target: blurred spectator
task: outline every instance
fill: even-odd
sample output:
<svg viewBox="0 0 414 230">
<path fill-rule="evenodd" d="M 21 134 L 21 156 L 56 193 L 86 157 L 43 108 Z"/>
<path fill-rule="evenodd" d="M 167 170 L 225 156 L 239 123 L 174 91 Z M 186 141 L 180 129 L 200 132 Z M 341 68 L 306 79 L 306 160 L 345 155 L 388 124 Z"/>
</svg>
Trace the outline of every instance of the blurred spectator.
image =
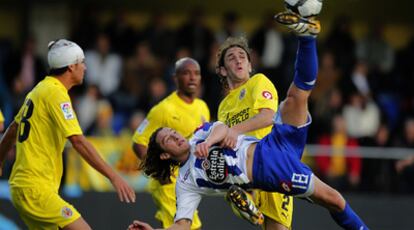
<svg viewBox="0 0 414 230">
<path fill-rule="evenodd" d="M 138 170 L 138 166 L 140 162 L 140 161 L 133 151 L 131 145 L 127 145 L 129 146 L 122 155 L 121 159 L 117 162 L 116 167 L 117 169 L 125 174 L 130 175 L 134 175 L 143 173 Z M 138 110 L 133 113 L 133 114 L 130 118 L 127 127 L 124 128 L 121 132 L 121 137 L 126 139 L 126 140 L 130 141 L 135 131 L 135 130 L 141 123 L 145 118 L 145 113 L 142 111 Z"/>
<path fill-rule="evenodd" d="M 394 168 L 394 160 L 373 158 L 363 158 L 363 164 L 361 188 L 366 191 L 389 191 L 396 190 L 397 186 L 392 182 L 396 180 L 396 174 Z M 390 132 L 389 128 L 387 124 L 383 122 L 380 126 L 375 136 L 375 139 L 370 143 L 366 143 L 366 145 L 377 147 L 382 147 L 384 148 L 391 147 L 391 141 Z"/>
<path fill-rule="evenodd" d="M 96 125 L 93 130 L 92 129 L 91 135 L 95 136 L 104 137 L 111 137 L 115 136 L 115 133 L 112 128 L 113 112 L 113 110 L 111 104 L 106 100 L 100 100 L 97 104 L 97 108 Z"/>
<path fill-rule="evenodd" d="M 114 17 L 108 24 L 105 31 L 109 36 L 111 42 L 113 46 L 114 51 L 119 54 L 123 57 L 127 57 L 133 53 L 133 49 L 131 49 L 137 41 L 137 36 L 135 31 L 127 21 L 126 17 L 127 17 L 126 11 L 123 9 L 118 9 Z"/>
<path fill-rule="evenodd" d="M 148 101 L 147 99 L 148 104 L 147 107 L 150 108 L 154 106 L 163 99 L 167 94 L 168 93 L 166 84 L 163 80 L 163 79 L 159 77 L 155 77 L 155 78 L 150 79 L 150 81 L 148 89 L 149 93 L 148 94 Z"/>
<path fill-rule="evenodd" d="M 366 61 L 371 71 L 382 74 L 387 74 L 393 69 L 394 65 L 395 52 L 389 44 L 384 38 L 384 25 L 377 22 L 372 26 L 370 26 L 371 29 L 368 35 L 357 43 L 356 54 L 359 61 Z"/>
<path fill-rule="evenodd" d="M 23 49 L 19 55 L 20 60 L 20 64 L 18 70 L 17 76 L 14 83 L 15 91 L 17 93 L 30 91 L 36 83 L 41 80 L 41 76 L 44 76 L 45 72 L 45 66 L 40 57 L 36 53 L 35 49 L 36 45 L 36 40 L 32 37 L 28 37 L 25 41 L 23 45 Z"/>
<path fill-rule="evenodd" d="M 216 119 L 218 110 L 219 103 L 223 97 L 225 93 L 223 92 L 219 92 L 217 89 L 223 90 L 220 81 L 220 77 L 216 73 L 216 54 L 218 53 L 219 43 L 215 42 L 210 48 L 209 56 L 209 60 L 204 72 L 201 74 L 205 77 L 202 78 L 202 84 L 203 90 L 202 97 L 207 104 L 210 110 L 210 114 L 213 119 Z M 216 93 L 210 93 L 214 91 Z"/>
<path fill-rule="evenodd" d="M 86 90 L 86 93 L 78 98 L 76 105 L 76 109 L 79 122 L 81 127 L 84 131 L 86 136 L 87 135 L 91 134 L 91 130 L 92 130 L 96 120 L 97 116 L 98 106 L 98 102 L 101 98 L 101 96 L 98 87 L 95 85 L 89 85 Z"/>
<path fill-rule="evenodd" d="M 372 92 L 371 82 L 369 80 L 369 69 L 367 63 L 363 61 L 360 61 L 356 63 L 351 72 L 350 75 L 345 76 L 341 79 L 340 83 L 340 87 L 346 99 L 349 100 L 351 95 L 354 94 L 355 91 L 359 93 L 365 97 L 371 98 L 373 97 Z"/>
<path fill-rule="evenodd" d="M 46 74 L 46 70 L 45 65 L 40 57 L 36 53 L 35 46 L 36 48 L 36 40 L 31 35 L 24 40 L 23 49 L 12 55 L 12 56 L 5 65 L 7 78 L 13 93 L 14 109 L 14 114 L 18 111 L 16 111 L 23 103 L 23 101 L 26 93 L 32 89 L 34 85 L 42 79 Z"/>
<path fill-rule="evenodd" d="M 414 155 L 412 155 L 404 159 L 400 160 L 396 162 L 395 167 L 396 171 L 399 173 L 401 180 L 401 186 L 402 191 L 409 192 L 414 192 Z M 410 148 L 414 148 L 414 118 L 410 117 L 412 118 L 407 118 L 404 124 L 404 134 L 402 142 L 400 144 L 401 147 Z"/>
<path fill-rule="evenodd" d="M 310 127 L 310 134 L 309 136 L 310 142 L 316 142 L 318 137 L 322 134 L 330 133 L 332 126 L 332 121 L 334 116 L 339 113 L 342 113 L 343 106 L 343 97 L 341 91 L 336 88 L 334 88 L 327 92 L 326 91 L 326 95 L 317 100 L 313 101 L 311 110 L 313 115 L 314 128 Z"/>
<path fill-rule="evenodd" d="M 201 67 L 204 67 L 208 60 L 209 54 L 209 50 L 211 46 L 215 39 L 212 31 L 205 23 L 205 16 L 204 11 L 201 7 L 196 7 L 190 11 L 189 17 L 182 27 L 179 28 L 177 32 L 177 43 L 176 45 L 178 49 L 184 47 L 188 48 L 191 52 L 193 58 L 199 62 Z"/>
<path fill-rule="evenodd" d="M 150 48 L 154 54 L 160 62 L 165 64 L 169 60 L 173 58 L 174 53 L 174 49 L 175 39 L 173 31 L 167 27 L 166 20 L 164 13 L 157 11 L 152 14 L 152 15 L 148 25 L 144 29 L 141 35 L 141 39 L 148 42 Z"/>
<path fill-rule="evenodd" d="M 280 94 L 286 91 L 287 86 L 284 81 L 282 74 L 281 66 L 283 58 L 284 48 L 284 41 L 282 35 L 278 30 L 278 26 L 275 20 L 273 19 L 274 13 L 267 13 L 262 22 L 259 29 L 254 32 L 250 40 L 250 44 L 249 45 L 253 51 L 253 56 L 258 56 L 258 62 L 256 68 L 258 68 L 258 72 L 265 74 L 275 85 L 278 91 L 283 88 L 279 94 Z"/>
<path fill-rule="evenodd" d="M 349 17 L 345 15 L 341 15 L 334 19 L 331 31 L 327 36 L 324 46 L 327 49 L 332 50 L 337 64 L 343 76 L 349 76 L 355 62 L 355 55 L 353 51 L 355 50 L 355 42 L 352 34 L 351 27 L 351 21 Z"/>
<path fill-rule="evenodd" d="M 239 37 L 243 35 L 244 33 L 239 23 L 239 15 L 234 11 L 228 11 L 223 14 L 222 19 L 222 27 L 216 34 L 216 41 L 220 44 L 224 42 L 228 37 Z"/>
<path fill-rule="evenodd" d="M 98 21 L 99 16 L 100 12 L 100 4 L 89 2 L 85 7 L 81 7 L 79 13 L 75 19 L 74 26 L 72 32 L 72 37 L 74 41 L 75 41 L 85 50 L 93 49 L 94 47 L 95 41 L 101 26 Z"/>
<path fill-rule="evenodd" d="M 311 100 L 316 103 L 320 100 L 327 97 L 331 90 L 336 87 L 337 84 L 341 77 L 341 72 L 337 67 L 335 61 L 334 55 L 330 50 L 323 52 L 320 56 L 320 65 L 318 71 L 318 82 L 312 92 L 311 96 Z"/>
<path fill-rule="evenodd" d="M 118 89 L 121 78 L 122 65 L 122 61 L 121 57 L 117 54 L 111 52 L 111 43 L 108 36 L 104 33 L 100 33 L 96 40 L 95 49 L 86 51 L 85 54 L 85 61 L 87 66 L 86 75 L 86 82 L 90 85 L 92 84 L 98 86 L 99 89 L 103 96 L 108 97 L 110 96 Z"/>
<path fill-rule="evenodd" d="M 330 134 L 324 135 L 319 139 L 319 144 L 326 147 L 330 145 L 332 148 L 332 152 L 322 152 L 323 156 L 316 156 L 315 161 L 319 175 L 323 179 L 329 184 L 341 190 L 352 188 L 356 188 L 359 184 L 361 179 L 361 160 L 357 152 L 358 142 L 356 139 L 348 137 L 346 130 L 346 126 L 345 121 L 341 114 L 336 114 L 332 120 L 332 130 Z M 348 151 L 348 157 L 346 151 Z"/>
<path fill-rule="evenodd" d="M 347 130 L 349 136 L 358 139 L 361 145 L 365 145 L 365 142 L 374 139 L 380 124 L 380 112 L 376 103 L 372 100 L 364 96 L 358 92 L 353 92 L 350 97 L 349 104 L 344 105 L 343 114 L 346 122 Z"/>
</svg>

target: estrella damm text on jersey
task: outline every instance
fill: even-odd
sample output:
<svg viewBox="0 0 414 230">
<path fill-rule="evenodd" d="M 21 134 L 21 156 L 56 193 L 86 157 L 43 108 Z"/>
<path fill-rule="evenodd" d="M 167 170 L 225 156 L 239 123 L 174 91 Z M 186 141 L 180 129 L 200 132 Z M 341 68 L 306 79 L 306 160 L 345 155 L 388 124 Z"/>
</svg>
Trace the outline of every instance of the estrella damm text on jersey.
<svg viewBox="0 0 414 230">
<path fill-rule="evenodd" d="M 11 187 L 31 187 L 40 185 L 57 192 L 59 187 L 63 171 L 63 165 L 62 154 L 67 137 L 74 135 L 81 135 L 82 131 L 80 127 L 75 113 L 72 107 L 70 98 L 67 90 L 61 82 L 57 78 L 48 76 L 45 79 L 38 83 L 32 91 L 28 93 L 24 102 L 18 113 L 14 119 L 18 126 L 18 132 L 16 146 L 16 158 L 9 181 Z"/>
<path fill-rule="evenodd" d="M 272 82 L 263 74 L 256 74 L 243 85 L 230 91 L 228 95 L 223 99 L 219 106 L 218 115 L 218 120 L 223 122 L 230 127 L 231 127 L 249 119 L 258 114 L 260 110 L 265 108 L 270 109 L 276 112 L 278 104 L 278 97 L 277 92 Z M 261 129 L 252 131 L 244 134 L 261 139 L 271 131 L 271 126 Z"/>
</svg>

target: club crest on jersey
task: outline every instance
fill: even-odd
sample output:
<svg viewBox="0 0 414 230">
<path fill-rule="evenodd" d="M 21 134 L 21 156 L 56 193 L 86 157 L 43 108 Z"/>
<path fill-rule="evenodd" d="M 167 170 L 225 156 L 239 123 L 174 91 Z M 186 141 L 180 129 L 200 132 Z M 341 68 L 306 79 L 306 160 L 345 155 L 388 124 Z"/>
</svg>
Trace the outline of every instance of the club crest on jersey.
<svg viewBox="0 0 414 230">
<path fill-rule="evenodd" d="M 283 181 L 281 183 L 280 181 L 280 186 L 283 190 L 287 192 L 291 192 L 292 188 L 292 184 L 291 182 Z"/>
<path fill-rule="evenodd" d="M 273 94 L 272 96 L 271 92 L 267 91 L 263 91 L 262 94 L 263 97 L 270 100 L 271 99 L 273 98 Z"/>
<path fill-rule="evenodd" d="M 61 211 L 61 213 L 62 217 L 66 218 L 70 218 L 73 214 L 72 210 L 70 208 L 66 206 L 64 206 Z"/>
<path fill-rule="evenodd" d="M 228 171 L 226 162 L 224 157 L 223 150 L 223 149 L 217 146 L 212 146 L 214 147 L 210 148 L 208 157 L 202 162 L 202 167 L 206 174 L 209 181 L 213 183 L 218 185 L 223 184 L 226 180 L 228 176 Z"/>
<path fill-rule="evenodd" d="M 245 97 L 246 93 L 246 89 L 244 89 L 246 88 L 242 89 L 239 96 L 239 100 L 241 100 Z"/>
<path fill-rule="evenodd" d="M 60 104 L 60 107 L 63 113 L 65 119 L 67 120 L 74 119 L 75 117 L 72 109 L 71 104 L 70 102 L 65 102 Z"/>
</svg>

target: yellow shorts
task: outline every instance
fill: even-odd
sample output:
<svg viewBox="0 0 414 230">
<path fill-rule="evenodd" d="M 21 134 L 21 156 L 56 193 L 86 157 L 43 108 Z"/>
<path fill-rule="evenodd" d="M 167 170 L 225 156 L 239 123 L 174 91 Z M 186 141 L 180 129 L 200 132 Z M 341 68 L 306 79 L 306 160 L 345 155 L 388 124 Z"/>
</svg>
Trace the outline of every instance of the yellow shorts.
<svg viewBox="0 0 414 230">
<path fill-rule="evenodd" d="M 56 230 L 64 227 L 80 218 L 81 216 L 77 210 L 71 205 L 65 201 L 54 191 L 42 188 L 32 187 L 23 188 L 17 187 L 10 188 L 11 193 L 12 203 L 19 213 L 20 216 L 30 230 L 36 230 Z"/>
<path fill-rule="evenodd" d="M 274 220 L 290 229 L 291 228 L 293 211 L 293 197 L 289 196 L 283 194 L 266 192 L 259 190 L 254 190 L 254 199 L 255 203 L 259 209 L 266 217 Z"/>
<path fill-rule="evenodd" d="M 155 218 L 162 222 L 164 229 L 174 224 L 174 218 L 176 211 L 176 205 L 175 180 L 172 184 L 162 185 L 157 181 L 153 179 L 150 179 L 149 184 L 149 190 L 158 209 Z M 196 211 L 193 217 L 191 228 L 192 230 L 201 228 L 201 223 L 200 219 L 198 215 L 198 211 Z"/>
</svg>

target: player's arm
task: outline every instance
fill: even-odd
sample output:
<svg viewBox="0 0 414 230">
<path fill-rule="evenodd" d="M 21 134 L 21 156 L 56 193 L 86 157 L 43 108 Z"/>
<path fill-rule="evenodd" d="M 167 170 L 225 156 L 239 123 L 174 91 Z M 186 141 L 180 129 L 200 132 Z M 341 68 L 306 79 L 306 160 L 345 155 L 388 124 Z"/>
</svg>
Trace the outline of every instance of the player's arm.
<svg viewBox="0 0 414 230">
<path fill-rule="evenodd" d="M 226 137 L 222 143 L 222 146 L 227 147 L 233 148 L 236 146 L 237 142 L 237 137 L 242 134 L 252 131 L 264 128 L 268 126 L 272 125 L 272 119 L 275 113 L 272 109 L 267 108 L 263 108 L 261 109 L 260 109 L 258 114 L 257 114 L 251 118 L 236 125 L 230 128 L 228 133 Z"/>
<path fill-rule="evenodd" d="M 231 130 L 236 133 L 241 134 L 260 129 L 264 128 L 268 126 L 272 125 L 272 119 L 275 113 L 275 111 L 271 109 L 267 108 L 264 108 L 260 109 L 258 114 L 257 114 L 251 118 L 232 127 Z"/>
<path fill-rule="evenodd" d="M 207 157 L 208 155 L 209 149 L 211 146 L 224 140 L 229 130 L 229 129 L 226 125 L 221 122 L 215 122 L 212 128 L 210 133 L 203 143 L 202 142 L 196 145 L 196 151 L 193 153 L 198 157 Z"/>
<path fill-rule="evenodd" d="M 11 149 L 15 143 L 16 141 L 16 137 L 17 133 L 18 125 L 14 120 L 7 129 L 5 133 L 0 141 L 0 177 L 2 174 L 2 169 L 4 161 L 5 158 L 7 154 Z"/>
<path fill-rule="evenodd" d="M 83 159 L 85 159 L 88 163 L 90 165 L 99 172 L 105 176 L 110 180 L 117 192 L 120 200 L 128 203 L 131 202 L 135 202 L 135 193 L 133 189 L 128 185 L 126 181 L 121 178 L 100 156 L 97 151 L 90 142 L 86 140 L 86 138 L 82 135 L 73 135 L 68 138 L 77 152 L 81 155 Z"/>
<path fill-rule="evenodd" d="M 132 147 L 134 152 L 139 159 L 142 160 L 143 160 L 143 159 L 146 155 L 147 151 L 147 147 L 143 145 L 133 142 L 133 143 Z"/>
</svg>

